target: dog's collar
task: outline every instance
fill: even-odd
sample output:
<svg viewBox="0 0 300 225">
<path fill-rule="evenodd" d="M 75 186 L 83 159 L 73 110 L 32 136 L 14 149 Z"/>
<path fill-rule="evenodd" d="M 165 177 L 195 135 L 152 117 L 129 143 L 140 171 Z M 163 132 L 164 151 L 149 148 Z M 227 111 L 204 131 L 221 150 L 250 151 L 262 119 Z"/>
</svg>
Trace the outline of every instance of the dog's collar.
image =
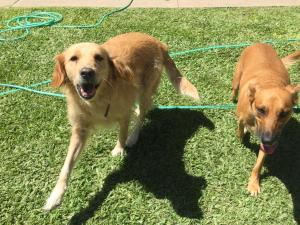
<svg viewBox="0 0 300 225">
<path fill-rule="evenodd" d="M 104 80 L 111 89 L 112 91 L 110 95 L 110 98 L 109 103 L 108 103 L 104 114 L 104 118 L 107 119 L 110 108 L 110 104 L 113 93 L 113 87 L 111 83 L 109 81 L 105 80 Z"/>
<path fill-rule="evenodd" d="M 108 103 L 108 104 L 105 111 L 104 116 L 104 117 L 106 120 L 110 109 L 110 103 Z"/>
</svg>

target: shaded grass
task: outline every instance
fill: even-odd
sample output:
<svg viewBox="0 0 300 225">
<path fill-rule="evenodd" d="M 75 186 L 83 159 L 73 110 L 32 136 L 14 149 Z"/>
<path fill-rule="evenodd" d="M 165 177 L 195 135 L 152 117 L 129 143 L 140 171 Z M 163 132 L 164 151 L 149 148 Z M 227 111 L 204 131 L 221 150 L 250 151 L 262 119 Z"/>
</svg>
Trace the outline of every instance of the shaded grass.
<svg viewBox="0 0 300 225">
<path fill-rule="evenodd" d="M 155 110 L 149 114 L 139 142 L 134 148 L 129 149 L 125 157 L 111 158 L 110 151 L 114 146 L 117 136 L 117 129 L 97 131 L 92 137 L 76 166 L 62 206 L 48 215 L 40 210 L 53 187 L 65 157 L 70 132 L 66 114 L 65 100 L 21 92 L 0 98 L 0 203 L 0 224 L 79 224 L 84 223 L 95 224 L 292 224 L 300 222 L 299 168 L 300 164 L 299 141 L 300 127 L 298 121 L 300 115 L 296 114 L 286 128 L 281 141 L 280 150 L 267 160 L 263 173 L 262 194 L 257 198 L 249 197 L 245 189 L 249 174 L 256 157 L 257 143 L 254 137 L 250 140 L 252 144 L 247 147 L 239 143 L 235 135 L 236 126 L 234 111 L 217 110 Z M 139 31 L 148 33 L 167 43 L 172 52 L 215 44 L 234 43 L 274 39 L 300 38 L 299 8 L 243 8 L 242 9 L 132 9 L 110 18 L 100 28 L 87 30 L 77 30 L 50 28 L 35 29 L 24 41 L 0 44 L 0 82 L 26 85 L 50 79 L 53 67 L 53 57 L 72 43 L 84 41 L 103 42 L 111 37 L 124 32 Z M 195 54 L 175 58 L 177 66 L 198 88 L 201 95 L 201 104 L 229 103 L 231 79 L 235 64 L 242 49 L 228 49 Z M 106 9 L 62 9 L 52 9 L 61 13 L 65 16 L 64 24 L 74 23 L 78 24 L 93 23 Z M 163 105 L 197 104 L 177 95 L 165 77 L 155 99 L 156 104 Z M 31 9 L 0 9 L 0 20 L 32 11 Z M 283 45 L 275 45 L 279 55 L 283 56 L 299 48 L 299 43 L 290 43 Z M 295 66 L 290 71 L 292 81 L 299 83 L 299 66 Z M 43 86 L 43 90 L 53 90 Z"/>
</svg>

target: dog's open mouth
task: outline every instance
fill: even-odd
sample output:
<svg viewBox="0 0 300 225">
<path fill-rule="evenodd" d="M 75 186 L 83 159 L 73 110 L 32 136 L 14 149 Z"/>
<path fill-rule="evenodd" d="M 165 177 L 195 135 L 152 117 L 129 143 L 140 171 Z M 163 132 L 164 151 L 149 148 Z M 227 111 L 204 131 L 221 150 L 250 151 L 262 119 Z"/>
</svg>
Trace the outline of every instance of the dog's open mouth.
<svg viewBox="0 0 300 225">
<path fill-rule="evenodd" d="M 277 141 L 272 144 L 271 145 L 263 144 L 259 145 L 261 146 L 261 150 L 265 152 L 267 154 L 273 154 L 276 149 L 278 145 L 278 142 Z"/>
<path fill-rule="evenodd" d="M 79 94 L 82 98 L 87 99 L 87 100 L 93 98 L 95 96 L 97 88 L 99 85 L 92 84 L 88 83 L 85 84 L 77 85 L 77 90 Z"/>
</svg>

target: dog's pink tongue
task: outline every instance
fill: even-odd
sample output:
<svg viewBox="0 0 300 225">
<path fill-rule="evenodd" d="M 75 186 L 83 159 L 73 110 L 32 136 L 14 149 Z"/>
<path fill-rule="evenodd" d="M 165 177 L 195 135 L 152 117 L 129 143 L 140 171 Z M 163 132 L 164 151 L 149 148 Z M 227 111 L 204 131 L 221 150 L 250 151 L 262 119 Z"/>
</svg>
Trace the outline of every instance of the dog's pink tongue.
<svg viewBox="0 0 300 225">
<path fill-rule="evenodd" d="M 95 93 L 96 89 L 95 87 L 89 88 L 90 89 L 85 89 L 81 87 L 81 92 L 84 97 L 88 97 L 93 95 Z"/>
<path fill-rule="evenodd" d="M 276 149 L 278 145 L 279 144 L 275 143 L 271 145 L 260 144 L 262 145 L 259 146 L 261 146 L 261 150 L 262 150 L 267 154 L 273 154 Z"/>
</svg>

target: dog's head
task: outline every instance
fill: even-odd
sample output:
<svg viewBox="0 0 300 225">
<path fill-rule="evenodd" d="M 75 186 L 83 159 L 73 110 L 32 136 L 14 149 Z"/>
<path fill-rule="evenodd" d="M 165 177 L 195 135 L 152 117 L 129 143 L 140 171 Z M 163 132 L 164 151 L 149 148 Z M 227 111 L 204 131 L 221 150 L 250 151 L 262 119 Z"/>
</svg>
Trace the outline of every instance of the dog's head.
<svg viewBox="0 0 300 225">
<path fill-rule="evenodd" d="M 70 82 L 75 88 L 80 97 L 85 100 L 90 100 L 96 95 L 97 89 L 102 81 L 108 77 L 110 70 L 110 60 L 106 51 L 100 45 L 93 43 L 81 43 L 73 45 L 63 52 L 55 57 L 56 63 L 55 68 L 53 73 L 52 86 L 56 87 L 63 86 L 66 82 Z"/>
<path fill-rule="evenodd" d="M 277 146 L 279 137 L 284 126 L 290 118 L 293 111 L 293 106 L 297 104 L 299 88 L 299 86 L 295 85 L 289 85 L 285 87 L 267 88 L 267 89 L 258 87 L 260 86 L 254 84 L 250 84 L 248 88 L 248 94 L 252 110 L 256 120 L 256 135 L 260 138 L 261 142 L 261 147 L 266 153 L 271 154 L 273 153 Z"/>
</svg>

